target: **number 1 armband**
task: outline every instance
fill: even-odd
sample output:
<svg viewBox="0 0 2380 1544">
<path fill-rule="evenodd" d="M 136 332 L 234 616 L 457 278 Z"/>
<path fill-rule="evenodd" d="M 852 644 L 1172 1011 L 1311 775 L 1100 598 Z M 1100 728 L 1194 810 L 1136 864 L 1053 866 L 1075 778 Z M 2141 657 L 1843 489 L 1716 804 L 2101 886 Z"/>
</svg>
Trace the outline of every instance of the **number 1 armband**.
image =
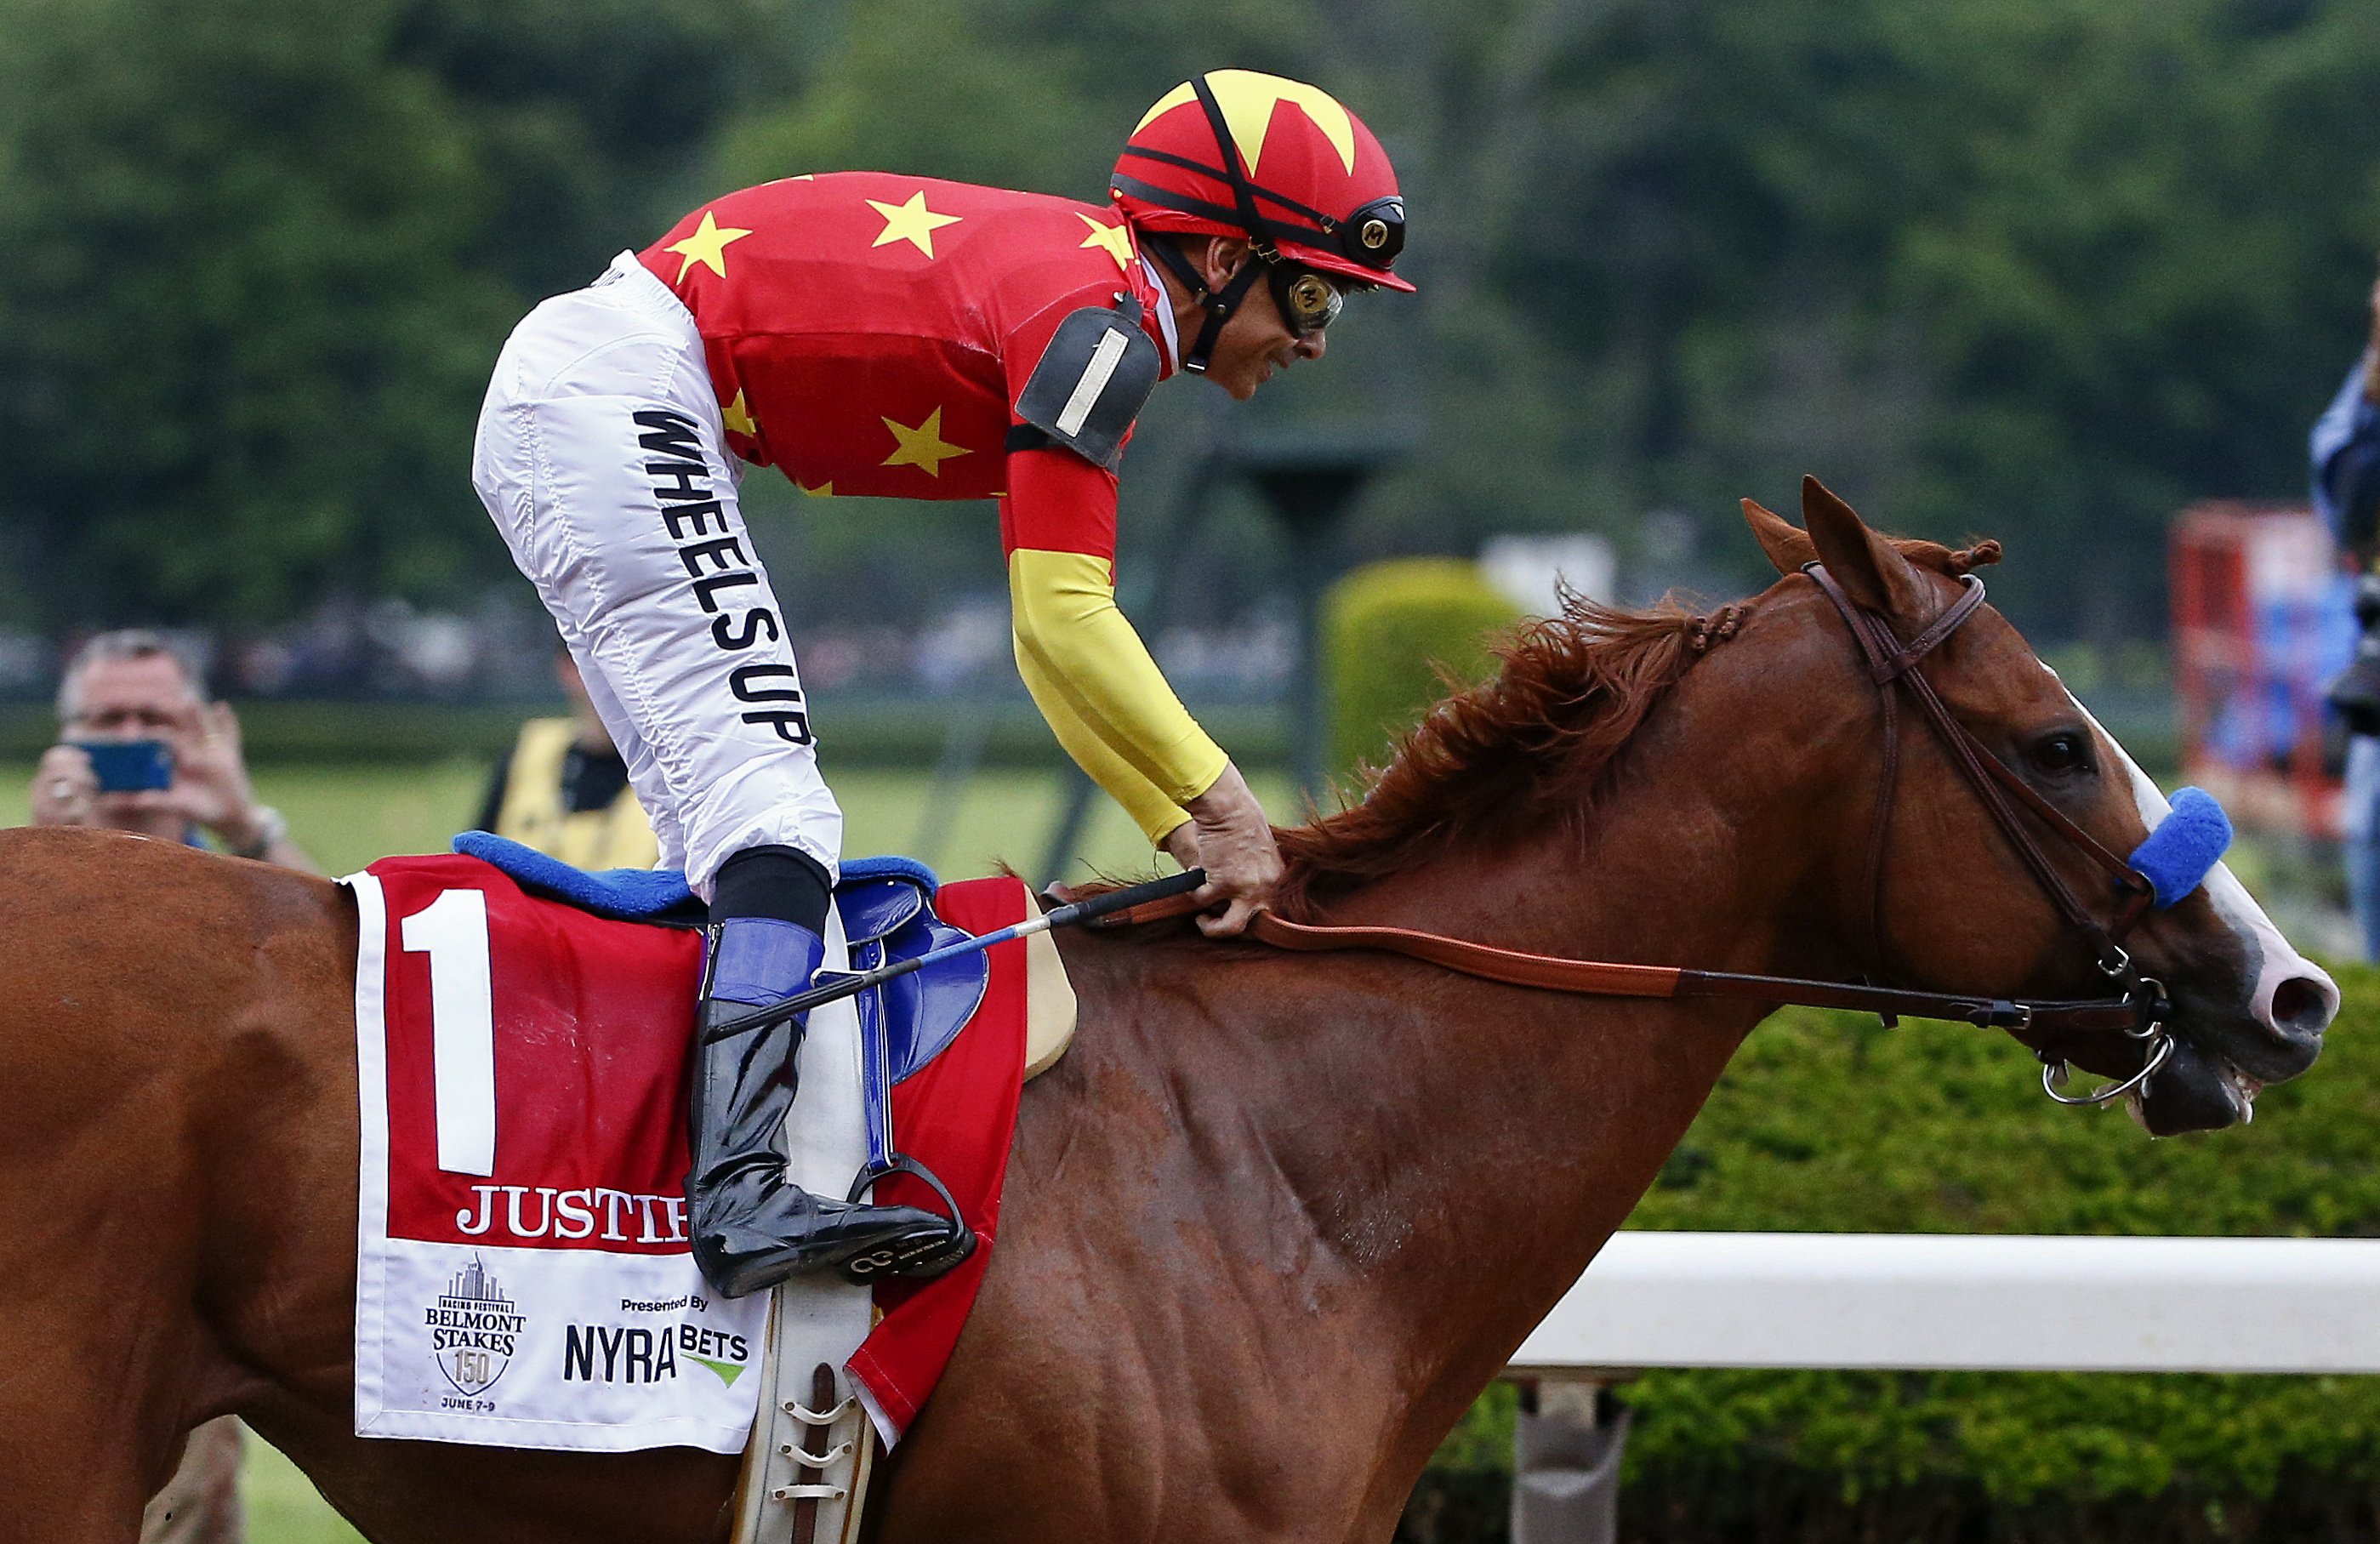
<svg viewBox="0 0 2380 1544">
<path fill-rule="evenodd" d="M 1129 294 L 1120 294 L 1114 310 L 1086 306 L 1063 318 L 1017 400 L 1014 411 L 1025 421 L 1010 431 L 1006 446 L 1011 452 L 1053 445 L 1072 450 L 1098 467 L 1112 468 L 1120 456 L 1123 441 L 1159 378 L 1162 364 L 1156 346 L 1140 325 L 1141 303 Z"/>
</svg>

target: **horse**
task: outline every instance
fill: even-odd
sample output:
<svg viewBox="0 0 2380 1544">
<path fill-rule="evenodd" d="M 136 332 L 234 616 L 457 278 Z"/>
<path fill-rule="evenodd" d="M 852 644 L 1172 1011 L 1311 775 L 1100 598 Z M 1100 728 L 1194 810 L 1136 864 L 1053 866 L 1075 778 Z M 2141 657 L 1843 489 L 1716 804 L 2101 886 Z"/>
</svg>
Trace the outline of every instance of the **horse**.
<svg viewBox="0 0 2380 1544">
<path fill-rule="evenodd" d="M 1481 982 L 1382 954 L 1294 954 L 1171 923 L 1065 939 L 1081 1022 L 1071 1054 L 1025 1091 L 996 1255 L 940 1390 L 883 1467 L 866 1526 L 874 1540 L 1384 1540 L 1434 1447 L 1631 1211 L 1744 1037 L 1774 1004 L 1734 1000 L 1599 1000 Z M 128 1542 L 190 1427 L 235 1412 L 289 1456 L 374 1544 L 718 1544 L 737 1460 L 681 1448 L 592 1456 L 356 1438 L 351 1380 L 358 1137 L 352 988 L 357 918 L 343 890 L 292 873 L 115 834 L 37 829 L 0 836 L 1 1276 L 11 1307 L 0 1332 L 0 1538 L 65 1544 Z M 1498 677 L 1436 708 L 1353 808 L 1281 833 L 1283 918 L 1432 929 L 1515 949 L 1903 983 L 2012 997 L 2098 991 L 2099 967 L 1915 714 L 1891 718 L 1840 612 L 1803 566 L 1815 562 L 1900 638 L 1943 616 L 1998 549 L 1886 539 L 1812 481 L 1801 528 L 1746 502 L 1754 533 L 1785 577 L 1717 619 L 1671 604 L 1629 613 L 1578 602 L 1508 640 Z M 2256 1089 L 2311 1065 L 2338 996 L 2221 869 L 2186 900 L 2145 916 L 2125 946 L 2169 993 L 2175 1052 L 2132 1100 L 2152 1132 L 2216 1127 L 2245 1115 Z M 2142 841 L 2162 801 L 2001 616 L 1983 607 L 1921 666 L 1959 721 L 2062 816 L 2118 853 Z M 2112 1030 L 2060 1049 L 2110 1076 L 2141 1069 L 2142 1042 Z M 2066 849 L 2053 859 L 2078 894 L 2107 905 L 2099 881 Z"/>
</svg>

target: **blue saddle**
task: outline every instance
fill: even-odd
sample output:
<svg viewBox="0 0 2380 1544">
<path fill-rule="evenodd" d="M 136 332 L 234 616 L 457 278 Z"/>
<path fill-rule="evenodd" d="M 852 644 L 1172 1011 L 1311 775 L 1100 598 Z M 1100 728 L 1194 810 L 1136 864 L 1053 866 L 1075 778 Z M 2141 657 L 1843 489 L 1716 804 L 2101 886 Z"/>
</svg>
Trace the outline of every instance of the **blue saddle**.
<svg viewBox="0 0 2380 1544">
<path fill-rule="evenodd" d="M 980 1004 L 989 983 L 989 954 L 979 951 L 932 964 L 861 992 L 857 998 L 864 1044 L 870 1055 L 870 1098 L 914 1074 L 949 1046 Z M 938 887 L 929 870 L 909 859 L 880 858 L 846 864 L 834 894 L 854 971 L 862 972 L 965 941 L 971 934 L 942 920 L 933 910 L 929 894 Z"/>
<path fill-rule="evenodd" d="M 938 963 L 864 991 L 856 999 L 862 1030 L 863 1073 L 872 1159 L 891 1157 L 890 1088 L 928 1064 L 952 1043 L 980 1003 L 989 981 L 989 956 L 976 953 Z M 491 863 L 526 891 L 613 919 L 700 928 L 708 912 L 677 869 L 584 870 L 499 835 L 474 830 L 455 836 L 453 850 Z M 856 972 L 914 957 L 971 936 L 937 917 L 930 901 L 940 883 L 929 867 L 906 857 L 884 857 L 844 861 L 833 895 Z"/>
</svg>

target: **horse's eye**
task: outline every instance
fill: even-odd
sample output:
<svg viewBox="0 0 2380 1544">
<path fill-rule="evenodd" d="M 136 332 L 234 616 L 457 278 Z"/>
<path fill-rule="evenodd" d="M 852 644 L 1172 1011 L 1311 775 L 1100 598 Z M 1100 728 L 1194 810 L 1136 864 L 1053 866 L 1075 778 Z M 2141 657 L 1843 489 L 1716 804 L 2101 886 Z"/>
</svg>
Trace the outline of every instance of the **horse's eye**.
<svg viewBox="0 0 2380 1544">
<path fill-rule="evenodd" d="M 2032 748 L 2029 757 L 2038 769 L 2047 773 L 2065 773 L 2088 767 L 2089 761 L 2087 743 L 2080 733 L 2066 731 L 2048 736 Z"/>
</svg>

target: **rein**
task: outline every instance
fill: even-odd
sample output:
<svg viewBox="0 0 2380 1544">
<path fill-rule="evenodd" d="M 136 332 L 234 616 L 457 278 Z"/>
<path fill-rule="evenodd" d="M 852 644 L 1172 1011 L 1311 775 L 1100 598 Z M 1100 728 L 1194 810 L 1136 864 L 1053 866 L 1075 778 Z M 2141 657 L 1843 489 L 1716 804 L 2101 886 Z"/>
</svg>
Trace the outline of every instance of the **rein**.
<svg viewBox="0 0 2380 1544">
<path fill-rule="evenodd" d="M 1299 952 L 1372 950 L 1397 954 L 1476 979 L 1572 994 L 1641 999 L 1717 998 L 1876 1013 L 1888 1027 L 1900 1016 L 1956 1021 L 2041 1036 L 2045 1090 L 2062 1104 L 2104 1103 L 2142 1088 L 2172 1053 L 2175 1041 L 2162 1022 L 2170 1006 L 2161 983 L 2139 971 L 2120 943 L 2155 898 L 2150 881 L 2055 808 L 1961 724 L 1916 665 L 1985 604 L 1985 586 L 1973 575 L 1961 576 L 1963 594 L 1913 638 L 1902 644 L 1885 619 L 1856 603 L 1818 564 L 1803 568 L 1843 616 L 1878 687 L 1884 718 L 1882 778 L 1867 858 L 1870 895 L 1864 928 L 1871 971 L 1881 962 L 1885 859 L 1899 775 L 1897 693 L 1904 690 L 1915 700 L 1936 737 L 2053 906 L 2091 947 L 2099 968 L 2121 991 L 2107 998 L 2047 1000 L 1936 992 L 1848 982 L 1587 960 L 1520 952 L 1402 927 L 1303 925 L 1260 911 L 1250 924 L 1249 935 L 1270 947 Z M 2143 1044 L 2143 1066 L 2134 1076 L 2085 1096 L 2067 1096 L 2065 1058 L 2050 1048 L 2062 1036 L 2113 1031 Z M 2112 923 L 2101 924 L 2022 821 L 2020 806 L 2112 879 L 2122 899 Z M 1200 908 L 1185 895 L 1114 912 L 1097 926 L 1124 926 L 1186 915 Z"/>
</svg>

